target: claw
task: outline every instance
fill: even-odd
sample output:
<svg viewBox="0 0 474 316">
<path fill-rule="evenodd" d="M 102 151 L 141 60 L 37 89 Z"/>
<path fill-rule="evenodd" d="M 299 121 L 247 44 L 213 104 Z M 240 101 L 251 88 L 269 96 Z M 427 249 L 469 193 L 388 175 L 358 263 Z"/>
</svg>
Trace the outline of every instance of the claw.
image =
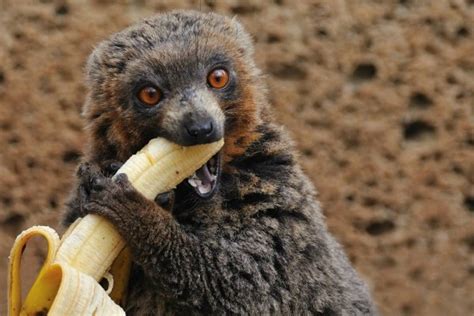
<svg viewBox="0 0 474 316">
<path fill-rule="evenodd" d="M 118 174 L 113 178 L 115 182 L 116 183 L 120 185 L 124 185 L 128 181 L 128 177 L 125 173 L 122 173 Z"/>
<path fill-rule="evenodd" d="M 96 191 L 100 191 L 104 189 L 105 185 L 105 180 L 104 178 L 95 176 L 91 180 L 91 190 Z"/>
<path fill-rule="evenodd" d="M 111 163 L 106 166 L 106 172 L 111 175 L 115 174 L 120 168 L 123 164 L 124 163 L 116 161 Z"/>
</svg>

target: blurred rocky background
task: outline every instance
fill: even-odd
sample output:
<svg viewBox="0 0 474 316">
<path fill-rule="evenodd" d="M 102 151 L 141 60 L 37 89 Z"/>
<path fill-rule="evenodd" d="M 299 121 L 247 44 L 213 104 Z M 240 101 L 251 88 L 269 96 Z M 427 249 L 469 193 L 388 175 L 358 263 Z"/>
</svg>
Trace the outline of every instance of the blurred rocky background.
<svg viewBox="0 0 474 316">
<path fill-rule="evenodd" d="M 22 230 L 34 224 L 57 225 L 85 140 L 80 114 L 86 91 L 83 82 L 83 69 L 87 56 L 100 40 L 143 17 L 172 9 L 185 8 L 218 12 L 238 17 L 255 39 L 257 63 L 267 75 L 271 98 L 279 121 L 286 125 L 296 141 L 304 167 L 319 190 L 330 230 L 344 245 L 352 261 L 369 285 L 383 315 L 474 315 L 474 0 L 349 0 L 303 1 L 278 0 L 254 1 L 156 1 L 138 0 L 54 1 L 0 0 L 0 284 L 6 284 L 6 265 L 8 253 L 15 236 Z M 43 252 L 38 248 L 30 252 L 26 279 L 31 279 Z M 6 286 L 0 287 L 1 315 L 5 312 Z"/>
</svg>

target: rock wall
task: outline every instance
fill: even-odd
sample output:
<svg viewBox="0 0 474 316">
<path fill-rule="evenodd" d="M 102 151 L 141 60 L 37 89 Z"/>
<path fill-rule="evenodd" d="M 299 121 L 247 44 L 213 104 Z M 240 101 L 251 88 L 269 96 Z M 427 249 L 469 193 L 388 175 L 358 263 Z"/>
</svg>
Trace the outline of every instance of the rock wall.
<svg viewBox="0 0 474 316">
<path fill-rule="evenodd" d="M 255 39 L 257 62 L 268 76 L 269 94 L 279 119 L 293 135 L 300 151 L 303 165 L 319 190 L 330 230 L 344 245 L 352 261 L 369 284 L 382 313 L 386 315 L 467 315 L 474 313 L 474 0 L 418 0 L 249 1 L 110 1 L 5 0 L 0 2 L 0 227 L 0 283 L 5 284 L 7 255 L 14 238 L 21 230 L 34 224 L 56 225 L 85 141 L 80 113 L 86 91 L 83 82 L 84 63 L 93 46 L 106 36 L 142 17 L 174 8 L 190 8 L 219 12 L 238 17 Z M 40 262 L 42 253 L 39 248 L 29 252 L 28 280 L 35 274 L 32 266 Z M 5 311 L 5 287 L 0 287 L 1 313 Z"/>
</svg>

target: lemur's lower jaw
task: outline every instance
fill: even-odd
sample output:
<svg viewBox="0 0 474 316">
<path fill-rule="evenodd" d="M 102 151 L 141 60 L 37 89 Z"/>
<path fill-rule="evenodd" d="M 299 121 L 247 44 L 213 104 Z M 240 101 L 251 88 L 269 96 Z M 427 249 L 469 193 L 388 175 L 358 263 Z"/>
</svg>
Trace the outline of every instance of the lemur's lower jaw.
<svg viewBox="0 0 474 316">
<path fill-rule="evenodd" d="M 220 179 L 221 165 L 221 150 L 210 159 L 202 166 L 192 175 L 183 181 L 185 185 L 193 189 L 189 191 L 196 194 L 201 198 L 210 198 L 215 192 L 218 185 Z M 213 137 L 218 137 L 222 134 L 217 134 Z"/>
<path fill-rule="evenodd" d="M 186 185 L 192 187 L 197 195 L 202 198 L 209 198 L 215 193 L 220 179 L 221 169 L 221 151 L 215 155 L 205 164 L 195 172 L 192 176 L 188 178 L 179 185 Z"/>
</svg>

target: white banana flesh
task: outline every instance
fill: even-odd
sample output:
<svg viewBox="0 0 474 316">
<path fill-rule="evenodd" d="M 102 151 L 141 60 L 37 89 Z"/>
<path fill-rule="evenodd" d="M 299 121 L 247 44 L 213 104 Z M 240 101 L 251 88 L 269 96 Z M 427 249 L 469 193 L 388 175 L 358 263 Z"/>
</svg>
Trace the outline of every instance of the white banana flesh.
<svg viewBox="0 0 474 316">
<path fill-rule="evenodd" d="M 114 260 L 125 245 L 123 238 L 118 233 L 111 223 L 98 215 L 90 214 L 81 219 L 67 238 L 63 238 L 56 255 L 55 260 L 56 263 L 63 263 L 75 268 L 83 273 L 92 277 L 98 281 L 102 278 L 111 265 Z"/>
<path fill-rule="evenodd" d="M 95 279 L 65 264 L 54 264 L 49 268 L 45 278 L 60 280 L 60 285 L 48 315 L 53 316 L 58 316 L 69 315 L 73 316 L 92 315 L 126 315 L 121 307 L 114 303 L 107 293 L 99 284 Z"/>
</svg>

